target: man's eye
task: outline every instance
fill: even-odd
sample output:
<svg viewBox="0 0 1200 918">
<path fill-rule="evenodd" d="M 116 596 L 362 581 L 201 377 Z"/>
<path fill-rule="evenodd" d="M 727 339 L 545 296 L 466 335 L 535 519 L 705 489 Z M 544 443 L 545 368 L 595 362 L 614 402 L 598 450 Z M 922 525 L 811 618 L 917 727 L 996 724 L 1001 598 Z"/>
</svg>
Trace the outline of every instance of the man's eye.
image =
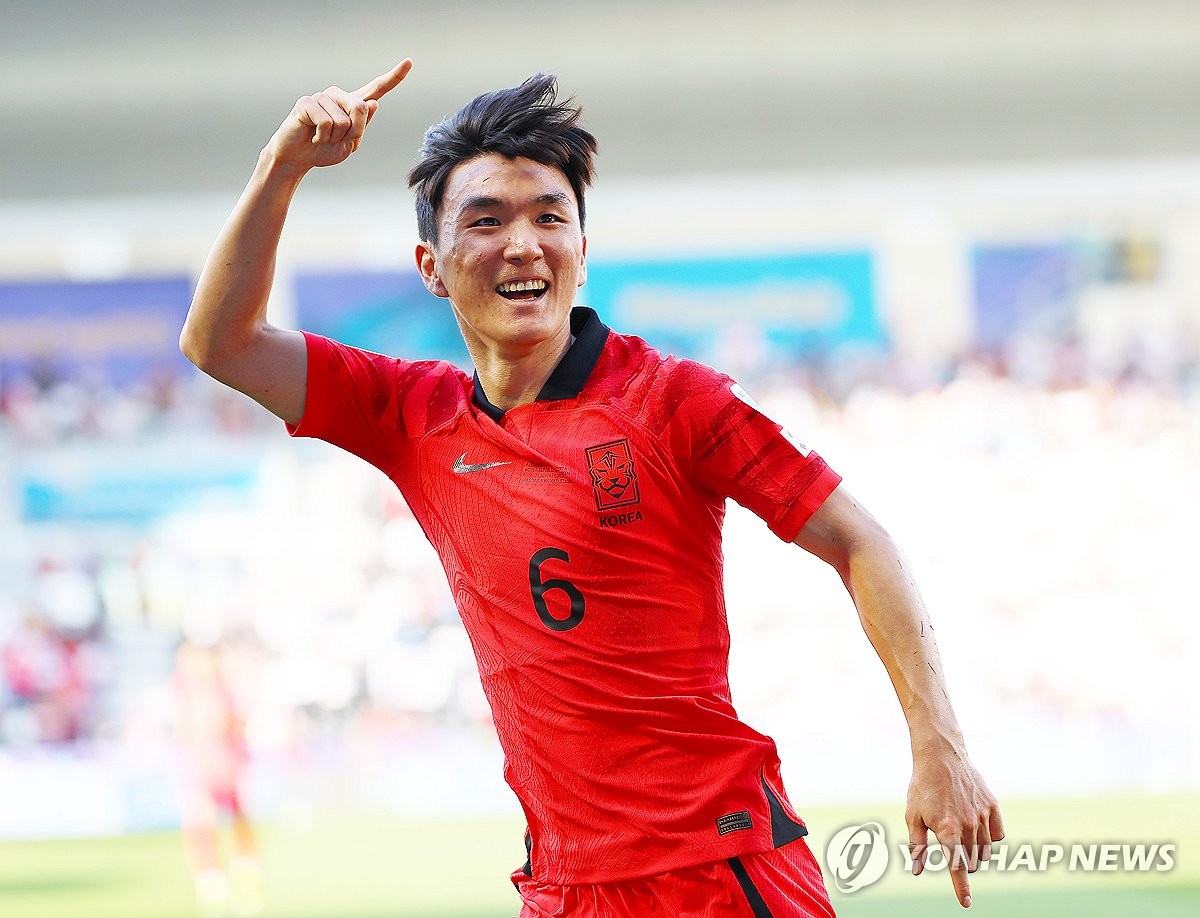
<svg viewBox="0 0 1200 918">
<path fill-rule="evenodd" d="M 499 222 L 497 218 L 491 217 L 482 217 L 470 224 L 472 226 L 498 226 Z"/>
<path fill-rule="evenodd" d="M 562 218 L 556 214 L 549 213 L 541 215 L 538 219 L 539 222 L 564 222 Z"/>
</svg>

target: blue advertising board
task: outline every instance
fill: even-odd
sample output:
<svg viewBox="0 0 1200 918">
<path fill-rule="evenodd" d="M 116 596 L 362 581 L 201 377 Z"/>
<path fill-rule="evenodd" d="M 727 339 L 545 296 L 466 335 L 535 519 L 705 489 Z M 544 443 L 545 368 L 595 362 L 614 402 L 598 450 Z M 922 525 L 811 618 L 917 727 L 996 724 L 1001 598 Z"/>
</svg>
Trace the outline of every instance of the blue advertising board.
<svg viewBox="0 0 1200 918">
<path fill-rule="evenodd" d="M 1022 332 L 1054 336 L 1069 331 L 1074 322 L 1077 295 L 1086 278 L 1086 265 L 1079 247 L 1066 243 L 1046 244 L 982 244 L 974 247 L 971 254 L 973 291 L 977 342 L 986 349 L 1002 347 Z"/>
<path fill-rule="evenodd" d="M 99 374 L 110 381 L 121 385 L 154 372 L 178 372 L 191 368 L 179 351 L 178 338 L 191 298 L 191 283 L 185 276 L 96 282 L 33 281 L 0 283 L 0 370 L 6 375 L 34 372 L 54 378 L 75 377 L 85 373 Z"/>
<path fill-rule="evenodd" d="M 885 347 L 888 339 L 876 306 L 872 255 L 866 251 L 679 258 L 589 263 L 589 279 L 580 297 L 616 328 L 643 336 L 660 348 L 696 358 L 711 352 L 731 327 L 748 326 L 758 329 L 767 344 L 787 355 L 830 352 L 847 345 Z"/>
<path fill-rule="evenodd" d="M 90 444 L 86 450 L 68 446 L 25 452 L 13 466 L 21 518 L 30 523 L 69 522 L 142 524 L 177 513 L 200 509 L 240 509 L 250 505 L 261 480 L 261 460 L 256 443 L 247 443 L 236 447 L 216 441 L 166 440 L 128 444 Z"/>
<path fill-rule="evenodd" d="M 788 355 L 831 352 L 845 345 L 885 346 L 888 339 L 877 312 L 872 257 L 866 250 L 846 252 L 589 262 L 589 278 L 577 300 L 596 309 L 605 322 L 619 331 L 642 335 L 659 348 L 687 356 L 704 358 L 733 326 L 758 328 L 767 344 Z M 383 272 L 348 271 L 299 273 L 296 278 L 296 304 L 299 327 L 374 351 L 411 358 L 438 358 L 460 363 L 468 359 L 448 301 L 429 295 L 415 270 Z"/>
<path fill-rule="evenodd" d="M 413 359 L 446 359 L 460 364 L 468 359 L 449 302 L 428 293 L 415 269 L 405 271 L 374 271 L 354 270 L 298 272 L 295 278 L 295 300 L 298 327 L 370 351 Z"/>
</svg>

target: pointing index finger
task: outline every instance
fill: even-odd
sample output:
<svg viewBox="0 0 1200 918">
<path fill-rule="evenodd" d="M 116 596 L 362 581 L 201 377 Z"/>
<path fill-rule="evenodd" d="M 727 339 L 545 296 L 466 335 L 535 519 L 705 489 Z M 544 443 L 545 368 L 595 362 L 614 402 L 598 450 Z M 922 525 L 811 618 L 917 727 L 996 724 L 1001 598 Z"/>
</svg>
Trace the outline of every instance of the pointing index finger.
<svg viewBox="0 0 1200 918">
<path fill-rule="evenodd" d="M 354 94 L 365 101 L 378 100 L 402 82 L 412 68 L 413 63 L 410 58 L 405 58 L 391 70 L 369 82 L 358 90 Z"/>
</svg>

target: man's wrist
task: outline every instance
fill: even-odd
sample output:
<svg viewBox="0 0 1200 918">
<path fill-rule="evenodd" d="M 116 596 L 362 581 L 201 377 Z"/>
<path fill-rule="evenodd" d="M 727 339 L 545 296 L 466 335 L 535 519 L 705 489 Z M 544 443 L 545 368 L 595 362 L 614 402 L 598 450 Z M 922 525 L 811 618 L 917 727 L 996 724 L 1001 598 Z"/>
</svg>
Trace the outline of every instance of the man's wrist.
<svg viewBox="0 0 1200 918">
<path fill-rule="evenodd" d="M 965 758 L 967 754 L 964 738 L 957 724 L 931 724 L 920 726 L 910 726 L 910 743 L 914 762 L 933 756 L 953 755 Z"/>
<path fill-rule="evenodd" d="M 276 155 L 269 144 L 261 150 L 255 170 L 256 176 L 262 181 L 273 184 L 278 183 L 289 187 L 293 192 L 311 168 L 309 164 L 302 165 L 291 161 L 282 159 Z"/>
</svg>

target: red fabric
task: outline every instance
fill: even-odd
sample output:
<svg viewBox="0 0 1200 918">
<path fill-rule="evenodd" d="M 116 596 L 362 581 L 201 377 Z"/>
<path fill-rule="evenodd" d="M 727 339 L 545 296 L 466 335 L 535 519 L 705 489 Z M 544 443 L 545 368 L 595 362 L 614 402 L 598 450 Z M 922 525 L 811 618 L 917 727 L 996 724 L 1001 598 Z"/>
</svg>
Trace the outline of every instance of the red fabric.
<svg viewBox="0 0 1200 918">
<path fill-rule="evenodd" d="M 309 334 L 308 394 L 304 418 L 292 433 L 329 440 L 377 466 L 396 483 L 439 555 L 471 641 L 505 757 L 505 776 L 524 808 L 532 841 L 534 876 L 551 883 L 602 882 L 655 873 L 773 847 L 765 779 L 785 804 L 774 742 L 738 720 L 729 696 L 720 528 L 728 495 L 759 514 L 783 540 L 791 540 L 840 480 L 819 457 L 794 447 L 777 425 L 734 394 L 732 380 L 698 364 L 664 357 L 636 338 L 611 333 L 579 396 L 514 407 L 499 424 L 473 404 L 471 377 L 445 363 L 409 362 L 373 355 Z M 742 813 L 736 829 L 720 834 L 717 819 Z"/>
<path fill-rule="evenodd" d="M 747 896 L 728 861 L 718 861 L 650 877 L 600 885 L 560 886 L 538 883 L 519 870 L 511 876 L 523 902 L 519 918 L 755 918 Z M 833 918 L 834 914 L 818 865 L 803 839 L 773 850 L 739 858 L 749 879 L 774 918 Z"/>
</svg>

